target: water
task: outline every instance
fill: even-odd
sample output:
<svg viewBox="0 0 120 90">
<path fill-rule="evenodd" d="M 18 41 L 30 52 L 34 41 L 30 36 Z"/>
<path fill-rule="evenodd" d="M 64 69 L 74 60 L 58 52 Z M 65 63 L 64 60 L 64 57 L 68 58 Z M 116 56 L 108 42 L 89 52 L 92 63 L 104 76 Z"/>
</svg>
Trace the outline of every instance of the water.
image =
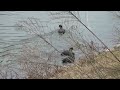
<svg viewBox="0 0 120 90">
<path fill-rule="evenodd" d="M 0 13 L 4 13 L 9 15 L 1 15 L 0 18 L 0 52 L 3 52 L 7 46 L 11 45 L 16 44 L 13 48 L 17 48 L 21 46 L 19 46 L 20 41 L 26 39 L 32 37 L 26 33 L 27 32 L 21 31 L 17 31 L 14 26 L 18 21 L 23 20 L 29 17 L 32 17 L 40 19 L 42 21 L 52 21 L 52 20 L 49 15 L 48 12 L 42 11 L 17 11 L 11 12 L 13 11 L 3 12 L 1 11 Z M 86 13 L 86 11 L 81 11 L 80 13 L 80 17 L 81 21 L 83 21 L 98 37 L 105 42 L 106 45 L 108 45 L 108 47 L 112 47 L 113 43 L 111 41 L 112 37 L 112 33 L 113 25 L 118 21 L 115 17 L 114 15 L 109 12 L 105 11 L 90 11 Z M 57 45 L 55 47 L 61 50 L 61 48 L 66 49 L 68 47 L 70 47 L 70 45 L 63 45 L 65 44 L 65 42 L 59 39 L 57 34 L 53 34 L 55 35 L 50 37 L 54 38 L 52 40 L 53 45 Z M 52 28 L 50 29 L 45 29 L 44 32 L 46 33 L 50 33 L 48 32 L 54 31 L 58 28 L 58 24 L 61 24 L 59 23 L 52 22 L 55 24 L 49 24 L 48 22 L 48 27 Z M 88 33 L 86 35 L 88 39 L 93 39 L 87 30 L 80 30 L 84 32 L 84 33 Z M 61 43 L 62 43 L 62 45 L 58 44 Z M 61 42 L 59 42 L 60 40 Z M 62 47 L 64 46 L 64 48 Z M 0 55 L 2 55 L 1 53 Z M 19 52 L 19 49 L 18 50 Z M 47 52 L 47 49 L 46 50 Z"/>
<path fill-rule="evenodd" d="M 0 11 L 0 64 L 0 70 L 5 73 L 11 69 L 19 74 L 21 78 L 25 76 L 26 78 L 26 72 L 20 70 L 20 67 L 19 64 L 13 62 L 13 64 L 9 64 L 13 61 L 19 60 L 23 59 L 23 61 L 27 60 L 28 57 L 30 61 L 37 62 L 47 62 L 51 64 L 63 65 L 61 64 L 61 60 L 64 58 L 62 57 L 61 57 L 59 52 L 63 52 L 62 51 L 70 48 L 71 46 L 75 48 L 74 49 L 76 60 L 78 60 L 82 55 L 80 51 L 76 49 L 74 42 L 69 39 L 69 32 L 65 33 L 66 34 L 60 37 L 57 32 L 58 26 L 59 24 L 63 24 L 63 19 L 53 20 L 48 12 L 44 11 L 4 11 Z M 113 42 L 111 42 L 112 38 L 113 31 L 112 33 L 113 27 L 114 25 L 119 23 L 120 20 L 117 18 L 111 13 L 107 11 L 90 11 L 88 12 L 84 11 L 80 11 L 79 13 L 80 17 L 79 15 L 80 20 L 84 23 L 109 47 L 111 47 L 113 46 Z M 54 46 L 59 51 L 56 51 L 42 39 L 30 33 L 28 34 L 27 32 L 19 30 L 16 30 L 17 26 L 16 28 L 15 24 L 22 20 L 27 20 L 28 17 L 37 18 L 44 22 L 44 25 L 46 25 L 45 23 L 47 22 L 47 28 L 38 30 L 41 34 L 46 33 L 44 36 L 44 38 Z M 79 32 L 83 32 L 83 35 L 87 38 L 85 39 L 89 41 L 91 40 L 95 40 L 91 34 L 81 25 L 79 23 L 73 22 L 69 23 L 65 22 L 67 23 L 62 26 L 67 30 L 72 26 L 70 25 L 79 25 L 78 30 Z M 73 37 L 77 40 L 78 37 L 79 39 L 79 34 L 77 31 L 77 29 L 73 31 L 71 29 L 71 32 L 73 32 Z M 11 65 L 8 67 L 1 67 L 1 66 L 7 64 L 8 64 Z M 45 61 L 41 61 L 41 56 L 42 58 Z M 76 26 L 71 27 L 74 28 L 76 28 Z M 48 57 L 50 56 L 50 58 L 48 61 Z M 19 68 L 19 69 L 15 69 L 15 68 Z M 30 48 L 28 47 L 29 45 L 30 47 Z M 51 59 L 52 61 L 52 62 L 50 61 Z M 32 52 L 31 50 L 32 48 Z"/>
</svg>

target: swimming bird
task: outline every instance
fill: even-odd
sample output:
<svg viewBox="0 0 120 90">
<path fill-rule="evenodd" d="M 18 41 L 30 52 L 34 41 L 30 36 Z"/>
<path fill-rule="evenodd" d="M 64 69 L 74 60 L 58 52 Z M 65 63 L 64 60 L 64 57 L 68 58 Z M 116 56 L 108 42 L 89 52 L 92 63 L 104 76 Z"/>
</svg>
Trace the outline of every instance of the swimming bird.
<svg viewBox="0 0 120 90">
<path fill-rule="evenodd" d="M 59 25 L 60 30 L 59 28 L 58 32 L 60 36 L 61 35 L 65 34 L 65 28 L 64 30 L 62 25 Z"/>
</svg>

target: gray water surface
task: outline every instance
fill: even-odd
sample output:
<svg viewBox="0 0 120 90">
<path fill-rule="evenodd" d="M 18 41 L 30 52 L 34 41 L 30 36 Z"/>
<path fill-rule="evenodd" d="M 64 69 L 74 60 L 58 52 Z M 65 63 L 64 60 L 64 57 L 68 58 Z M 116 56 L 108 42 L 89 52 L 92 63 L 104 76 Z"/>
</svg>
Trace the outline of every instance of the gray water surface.
<svg viewBox="0 0 120 90">
<path fill-rule="evenodd" d="M 29 35 L 24 31 L 19 31 L 15 29 L 15 24 L 20 21 L 22 20 L 26 20 L 26 18 L 31 17 L 37 18 L 41 20 L 42 21 L 51 21 L 52 23 L 51 15 L 50 17 L 49 12 L 45 11 L 13 11 L 15 12 L 9 11 L 5 11 L 7 12 L 0 11 L 1 14 L 9 14 L 7 15 L 0 15 L 0 52 L 6 51 L 5 50 L 11 45 L 16 45 L 12 47 L 15 48 L 19 48 L 22 40 L 24 40 L 28 38 L 31 38 L 31 35 Z M 86 11 L 80 11 L 80 17 L 81 21 L 87 25 L 103 42 L 105 42 L 106 45 L 108 45 L 108 47 L 112 47 L 113 43 L 111 41 L 112 37 L 112 33 L 113 27 L 118 21 L 112 13 L 105 11 L 88 11 L 86 15 Z M 54 33 L 53 36 L 52 36 L 48 38 L 53 38 L 52 41 L 53 45 L 60 50 L 67 49 L 68 49 L 69 46 L 70 48 L 69 44 L 66 43 L 66 46 L 65 43 L 65 42 L 61 40 L 60 39 L 56 33 Z M 58 23 L 53 22 L 55 23 L 53 24 L 49 24 L 48 22 L 48 27 L 52 28 L 50 29 L 45 29 L 44 32 L 47 33 L 51 32 L 52 31 L 56 31 L 58 28 Z M 85 30 L 81 28 L 81 32 L 82 30 L 83 32 L 89 40 L 93 38 L 87 30 L 86 28 Z M 15 49 L 16 51 L 18 50 L 19 52 L 19 49 Z M 46 49 L 46 53 L 47 51 L 49 49 Z M 62 43 L 62 45 L 59 44 Z M 12 52 L 15 53 L 15 51 Z M 3 53 L 2 54 L 0 53 L 1 56 Z M 65 29 L 67 29 L 66 27 Z M 61 41 L 63 42 L 60 42 Z"/>
</svg>

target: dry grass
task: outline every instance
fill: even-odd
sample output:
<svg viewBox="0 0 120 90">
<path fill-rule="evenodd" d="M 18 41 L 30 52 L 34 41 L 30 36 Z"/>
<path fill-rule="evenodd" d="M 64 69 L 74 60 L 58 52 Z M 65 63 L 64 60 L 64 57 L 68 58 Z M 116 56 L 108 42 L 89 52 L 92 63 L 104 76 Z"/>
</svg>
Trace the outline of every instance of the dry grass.
<svg viewBox="0 0 120 90">
<path fill-rule="evenodd" d="M 46 54 L 45 57 L 46 55 L 46 59 L 45 59 L 41 56 L 44 55 L 44 52 L 42 52 L 38 49 L 40 48 L 36 46 L 36 47 L 34 46 L 32 47 L 28 45 L 23 45 L 22 50 L 23 48 L 23 51 L 20 56 L 16 61 L 20 66 L 21 66 L 22 70 L 26 72 L 26 79 L 46 79 L 51 77 L 56 73 L 58 73 L 60 66 L 54 64 L 50 64 L 51 61 L 52 63 L 51 57 L 50 59 L 48 55 L 48 58 Z"/>
<path fill-rule="evenodd" d="M 106 53 L 102 53 L 94 58 L 94 60 L 81 60 L 77 62 L 76 61 L 74 65 L 69 65 L 69 66 L 62 69 L 62 72 L 58 73 L 53 77 L 49 78 L 52 79 L 119 79 L 120 77 L 120 62 L 119 62 L 108 52 Z M 113 52 L 120 60 L 120 51 L 113 51 Z"/>
</svg>

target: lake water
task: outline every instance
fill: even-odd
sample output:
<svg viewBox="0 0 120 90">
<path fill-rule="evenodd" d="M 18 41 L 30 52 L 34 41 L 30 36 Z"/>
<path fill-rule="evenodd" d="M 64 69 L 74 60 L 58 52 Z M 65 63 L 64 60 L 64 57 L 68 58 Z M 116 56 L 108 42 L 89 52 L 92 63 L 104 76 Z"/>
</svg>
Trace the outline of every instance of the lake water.
<svg viewBox="0 0 120 90">
<path fill-rule="evenodd" d="M 82 53 L 75 47 L 75 43 L 68 37 L 72 34 L 74 38 L 74 39 L 80 41 L 79 39 L 80 35 L 78 34 L 82 32 L 83 37 L 89 42 L 93 40 L 99 43 L 91 34 L 91 33 L 86 30 L 81 24 L 73 20 L 73 22 L 68 23 L 67 20 L 69 21 L 69 18 L 65 19 L 58 19 L 54 20 L 54 18 L 58 18 L 59 17 L 55 16 L 54 17 L 50 15 L 50 12 L 44 11 L 0 11 L 0 71 L 6 74 L 7 71 L 8 77 L 6 78 L 10 78 L 10 74 L 12 73 L 8 70 L 12 70 L 18 73 L 20 79 L 21 78 L 26 78 L 27 73 L 20 69 L 20 68 L 24 68 L 19 65 L 22 65 L 13 61 L 15 61 L 22 60 L 23 62 L 27 60 L 31 61 L 32 62 L 42 63 L 46 62 L 50 64 L 54 64 L 61 65 L 61 60 L 64 58 L 60 55 L 63 50 L 69 49 L 71 46 L 75 48 L 74 49 L 76 60 L 78 60 L 82 55 Z M 115 25 L 119 25 L 120 21 L 113 13 L 106 11 L 87 11 L 89 12 L 83 11 L 78 12 L 75 12 L 83 23 L 89 27 L 106 45 L 111 48 L 114 44 L 112 41 L 113 37 L 113 26 Z M 27 26 L 27 30 L 31 30 L 31 28 L 26 23 L 20 22 L 28 20 L 30 23 L 29 18 L 36 18 L 37 22 L 42 22 L 43 26 L 45 26 L 45 28 L 39 28 L 38 31 L 32 26 L 32 31 L 26 32 L 23 30 L 17 30 L 16 23 L 18 23 L 24 26 L 25 25 Z M 60 24 L 62 24 L 64 28 L 65 28 L 67 32 L 62 36 L 59 36 L 57 32 L 58 26 Z M 45 39 L 53 45 L 53 47 L 47 43 L 41 38 L 35 35 L 33 32 L 36 32 L 43 35 Z M 6 65 L 5 64 L 11 65 L 8 67 L 2 67 L 2 65 Z M 59 51 L 54 51 L 56 50 L 53 48 L 55 48 Z M 34 24 L 36 22 L 30 22 Z M 62 22 L 66 21 L 66 23 Z M 42 34 L 47 33 L 44 35 Z M 41 25 L 41 23 L 38 24 Z M 46 24 L 47 21 L 47 26 Z M 77 27 L 75 26 L 78 25 Z M 75 29 L 70 29 L 73 28 Z M 42 56 L 42 61 L 41 59 Z"/>
<path fill-rule="evenodd" d="M 4 47 L 6 47 L 10 45 L 16 44 L 18 45 L 12 47 L 14 48 L 18 48 L 18 49 L 12 50 L 14 54 L 16 50 L 20 51 L 18 47 L 19 47 L 20 40 L 23 40 L 29 37 L 29 38 L 32 36 L 28 35 L 25 31 L 17 31 L 14 26 L 17 22 L 25 19 L 29 17 L 32 17 L 40 19 L 42 21 L 51 21 L 52 23 L 51 15 L 50 17 L 49 12 L 45 11 L 12 11 L 7 11 L 5 12 L 1 11 L 0 13 L 5 14 L 7 15 L 0 15 L 0 52 L 2 52 L 6 50 L 4 49 L 8 50 Z M 82 21 L 105 43 L 108 47 L 112 47 L 113 43 L 111 42 L 112 38 L 112 33 L 113 27 L 118 21 L 113 14 L 107 11 L 90 11 L 88 12 L 84 11 L 80 11 L 79 13 L 81 21 Z M 58 24 L 60 24 L 61 23 L 57 23 L 53 22 L 53 24 L 48 24 L 48 27 L 52 28 L 50 29 L 45 29 L 44 32 L 47 33 L 51 32 L 52 31 L 56 31 L 54 30 L 58 29 Z M 59 51 L 65 42 L 61 42 L 62 44 L 60 47 L 59 41 L 57 44 L 58 39 L 59 39 L 57 34 L 54 34 L 54 36 L 52 36 L 54 45 L 56 44 L 56 48 L 59 48 Z M 86 37 L 88 40 L 92 40 L 93 36 L 92 38 L 90 34 L 86 29 L 84 30 L 85 29 L 81 30 L 83 29 L 80 30 L 84 32 L 82 33 L 86 33 Z M 0 55 L 4 55 L 6 53 L 0 53 Z M 62 49 L 66 49 L 66 45 L 65 47 Z M 1 56 L 0 59 L 2 60 Z M 65 29 L 67 29 L 66 27 Z M 69 45 L 68 46 L 69 48 Z"/>
</svg>

